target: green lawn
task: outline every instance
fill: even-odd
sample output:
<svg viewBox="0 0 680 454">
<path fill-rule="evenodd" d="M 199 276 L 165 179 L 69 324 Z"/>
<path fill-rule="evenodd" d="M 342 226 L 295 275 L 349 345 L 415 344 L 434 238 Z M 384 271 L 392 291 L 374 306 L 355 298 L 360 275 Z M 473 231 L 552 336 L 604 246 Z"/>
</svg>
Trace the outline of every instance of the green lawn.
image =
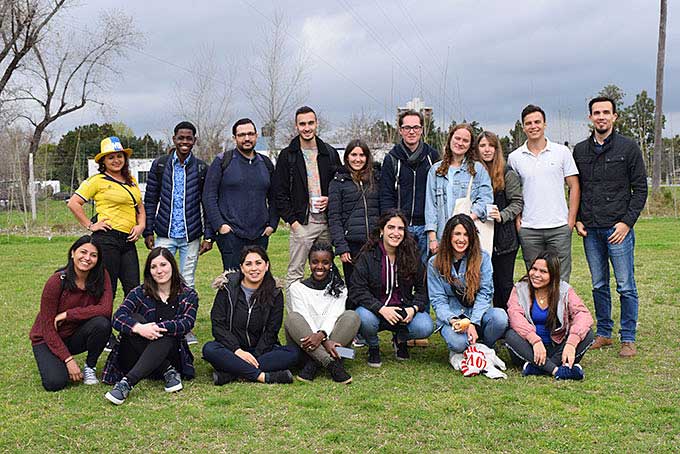
<svg viewBox="0 0 680 454">
<path fill-rule="evenodd" d="M 448 365 L 445 345 L 438 334 L 432 337 L 430 347 L 412 349 L 412 360 L 401 364 L 394 359 L 385 337 L 382 369 L 367 368 L 364 348 L 347 367 L 355 381 L 349 386 L 336 385 L 324 375 L 312 383 L 274 386 L 240 383 L 217 388 L 211 384 L 209 367 L 200 357 L 200 348 L 194 347 L 198 378 L 185 384 L 183 392 L 167 395 L 159 382 L 141 381 L 124 405 L 116 408 L 102 397 L 109 386 L 72 386 L 58 393 L 43 392 L 27 335 L 37 312 L 42 286 L 52 271 L 63 263 L 72 238 L 46 238 L 0 237 L 0 328 L 0 349 L 5 365 L 0 373 L 0 450 L 10 452 L 100 451 L 185 452 L 382 452 L 526 451 L 563 452 L 595 451 L 652 452 L 680 452 L 680 260 L 680 225 L 673 219 L 640 220 L 637 229 L 637 281 L 641 297 L 638 356 L 630 361 L 618 358 L 618 347 L 586 354 L 583 364 L 587 376 L 584 382 L 556 382 L 545 377 L 522 378 L 517 370 L 509 370 L 508 380 L 492 381 L 484 377 L 463 378 Z M 201 305 L 195 331 L 202 343 L 211 339 L 209 313 L 214 292 L 208 285 L 222 267 L 216 250 L 200 259 L 197 278 Z M 575 235 L 572 283 L 592 310 L 588 273 L 580 240 Z M 276 277 L 283 277 L 287 260 L 287 233 L 281 228 L 270 247 Z M 147 254 L 140 244 L 140 256 Z M 98 365 L 101 372 L 105 354 Z"/>
</svg>

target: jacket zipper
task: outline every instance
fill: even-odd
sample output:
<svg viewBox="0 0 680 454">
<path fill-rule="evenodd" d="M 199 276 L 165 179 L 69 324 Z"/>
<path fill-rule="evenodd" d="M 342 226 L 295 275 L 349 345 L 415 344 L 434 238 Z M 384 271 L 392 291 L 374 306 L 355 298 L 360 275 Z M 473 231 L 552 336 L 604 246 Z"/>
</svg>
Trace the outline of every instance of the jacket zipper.
<svg viewBox="0 0 680 454">
<path fill-rule="evenodd" d="M 248 342 L 249 347 L 253 347 L 252 346 L 249 334 L 249 323 L 250 321 L 253 305 L 248 304 L 248 315 L 246 327 L 246 334 Z"/>
<path fill-rule="evenodd" d="M 366 232 L 366 237 L 368 238 L 370 233 L 369 230 L 368 218 L 367 211 L 367 204 L 365 196 L 365 193 L 363 189 L 363 182 L 360 181 L 361 193 L 364 205 L 364 213 Z"/>
<path fill-rule="evenodd" d="M 412 206 L 410 218 L 409 225 L 413 226 L 413 219 L 415 203 L 415 199 L 416 181 L 416 170 L 413 170 L 413 186 L 412 197 L 413 195 L 412 202 Z"/>
<path fill-rule="evenodd" d="M 170 162 L 172 170 L 171 171 L 172 183 L 171 185 L 172 191 L 170 195 L 170 209 L 168 227 L 167 237 L 170 238 L 170 233 L 172 222 L 172 215 L 174 207 L 174 196 L 173 198 L 174 190 L 174 164 L 172 161 L 172 155 L 168 160 Z M 161 187 L 162 192 L 162 179 L 159 183 Z"/>
</svg>

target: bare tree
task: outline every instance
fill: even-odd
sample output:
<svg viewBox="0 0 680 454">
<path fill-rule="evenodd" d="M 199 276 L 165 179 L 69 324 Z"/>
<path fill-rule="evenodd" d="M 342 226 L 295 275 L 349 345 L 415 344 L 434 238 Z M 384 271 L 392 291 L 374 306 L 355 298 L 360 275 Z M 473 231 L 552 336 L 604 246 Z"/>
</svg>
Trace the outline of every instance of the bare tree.
<svg viewBox="0 0 680 454">
<path fill-rule="evenodd" d="M 354 139 L 360 139 L 367 143 L 372 148 L 382 144 L 382 132 L 379 126 L 379 120 L 378 115 L 362 110 L 360 114 L 353 113 L 347 122 L 342 123 L 340 127 L 333 136 L 333 141 L 345 144 Z"/>
<path fill-rule="evenodd" d="M 280 135 L 281 121 L 288 117 L 292 118 L 294 108 L 300 105 L 304 95 L 304 87 L 307 71 L 308 61 L 304 48 L 294 56 L 289 47 L 288 23 L 283 13 L 279 11 L 274 15 L 271 28 L 264 34 L 262 44 L 253 50 L 254 58 L 246 93 L 261 121 L 263 121 L 262 134 L 268 138 L 268 149 L 275 154 L 278 150 L 278 136 Z"/>
<path fill-rule="evenodd" d="M 214 47 L 205 47 L 198 54 L 191 67 L 194 69 L 189 77 L 185 77 L 175 82 L 175 96 L 176 110 L 182 118 L 192 122 L 197 128 L 198 141 L 193 151 L 201 158 L 210 160 L 219 152 L 223 150 L 230 137 L 230 127 L 234 89 L 234 82 L 236 78 L 236 65 L 228 62 L 219 64 Z"/>
<path fill-rule="evenodd" d="M 666 28 L 667 18 L 667 0 L 660 0 L 660 18 L 658 40 L 658 46 L 656 76 L 656 106 L 654 118 L 654 148 L 653 161 L 652 184 L 652 192 L 657 192 L 660 186 L 661 172 L 661 159 L 663 147 L 662 139 L 663 119 L 662 121 L 663 111 L 662 107 L 663 97 L 665 54 Z"/>
</svg>

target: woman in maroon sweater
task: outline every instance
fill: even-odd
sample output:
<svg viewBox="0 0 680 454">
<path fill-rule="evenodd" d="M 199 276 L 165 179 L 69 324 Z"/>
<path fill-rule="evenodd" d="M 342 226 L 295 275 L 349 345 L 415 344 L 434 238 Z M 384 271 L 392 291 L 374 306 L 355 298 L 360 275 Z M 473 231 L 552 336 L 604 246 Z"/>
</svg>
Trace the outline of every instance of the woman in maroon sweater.
<svg viewBox="0 0 680 454">
<path fill-rule="evenodd" d="M 85 235 L 78 239 L 69 249 L 67 265 L 57 271 L 47 280 L 42 293 L 40 309 L 30 333 L 33 350 L 44 388 L 49 391 L 57 391 L 63 389 L 71 381 L 75 382 L 83 380 L 86 385 L 97 384 L 96 369 L 97 360 L 103 351 L 111 333 L 112 293 L 111 282 L 103 266 L 100 247 L 93 241 L 91 236 Z M 87 351 L 87 357 L 82 371 L 72 356 L 81 353 Z"/>
</svg>

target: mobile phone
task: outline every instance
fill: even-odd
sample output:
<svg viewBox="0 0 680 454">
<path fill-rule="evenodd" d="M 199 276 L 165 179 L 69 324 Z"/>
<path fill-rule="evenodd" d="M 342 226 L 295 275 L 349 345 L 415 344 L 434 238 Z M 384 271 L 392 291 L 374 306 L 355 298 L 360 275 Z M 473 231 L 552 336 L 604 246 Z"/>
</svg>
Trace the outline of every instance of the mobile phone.
<svg viewBox="0 0 680 454">
<path fill-rule="evenodd" d="M 340 346 L 338 346 L 334 348 L 341 358 L 352 359 L 356 358 L 355 357 L 355 351 L 354 349 Z"/>
</svg>

